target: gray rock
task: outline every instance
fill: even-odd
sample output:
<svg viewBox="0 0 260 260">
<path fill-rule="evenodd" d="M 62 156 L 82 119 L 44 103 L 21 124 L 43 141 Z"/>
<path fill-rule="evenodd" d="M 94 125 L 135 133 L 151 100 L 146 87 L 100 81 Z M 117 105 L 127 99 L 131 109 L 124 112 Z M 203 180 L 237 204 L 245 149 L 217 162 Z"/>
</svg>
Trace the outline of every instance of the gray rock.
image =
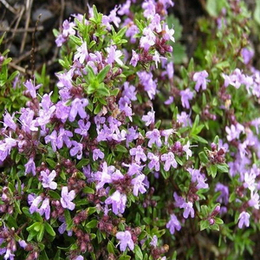
<svg viewBox="0 0 260 260">
<path fill-rule="evenodd" d="M 40 22 L 44 22 L 52 18 L 53 18 L 54 15 L 53 14 L 50 10 L 43 8 L 41 8 L 37 9 L 37 10 L 33 12 L 33 17 L 32 15 L 33 21 L 36 21 L 38 19 L 39 15 L 41 15 Z"/>
</svg>

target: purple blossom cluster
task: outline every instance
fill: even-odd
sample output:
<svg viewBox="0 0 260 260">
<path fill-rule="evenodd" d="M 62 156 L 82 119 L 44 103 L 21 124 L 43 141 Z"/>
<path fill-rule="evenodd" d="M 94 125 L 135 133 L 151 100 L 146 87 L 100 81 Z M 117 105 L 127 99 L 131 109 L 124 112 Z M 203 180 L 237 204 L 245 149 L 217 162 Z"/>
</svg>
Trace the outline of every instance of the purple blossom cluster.
<svg viewBox="0 0 260 260">
<path fill-rule="evenodd" d="M 69 66 L 63 63 L 64 70 L 56 74 L 58 98 L 54 91 L 40 96 L 40 86 L 33 80 L 26 80 L 24 94 L 29 98 L 26 106 L 12 115 L 7 111 L 3 114 L 0 145 L 0 165 L 6 167 L 11 162 L 18 162 L 17 172 L 10 171 L 10 176 L 16 176 L 13 185 L 5 183 L 1 190 L 0 213 L 12 215 L 15 209 L 20 208 L 16 198 L 23 198 L 23 211 L 28 219 L 22 228 L 7 228 L 4 224 L 0 229 L 0 253 L 6 260 L 15 258 L 17 238 L 21 248 L 31 252 L 28 259 L 37 259 L 41 249 L 34 242 L 42 242 L 41 230 L 51 236 L 56 232 L 65 238 L 74 237 L 75 243 L 67 253 L 72 260 L 82 260 L 87 254 L 95 251 L 92 241 L 102 242 L 102 238 L 110 241 L 118 241 L 117 247 L 111 246 L 109 254 L 118 250 L 124 254 L 129 250 L 135 253 L 144 245 L 148 246 L 154 259 L 166 259 L 167 246 L 162 247 L 158 240 L 162 226 L 167 228 L 169 235 L 176 236 L 187 223 L 199 224 L 201 230 L 208 229 L 218 230 L 231 205 L 239 213 L 234 221 L 239 229 L 250 226 L 252 218 L 259 219 L 260 159 L 258 131 L 260 121 L 257 117 L 246 123 L 230 109 L 233 101 L 228 93 L 231 85 L 237 90 L 245 87 L 245 91 L 250 97 L 259 98 L 260 72 L 253 68 L 251 77 L 237 68 L 229 74 L 222 73 L 222 85 L 217 105 L 205 104 L 201 112 L 201 122 L 196 114 L 198 107 L 194 105 L 207 97 L 212 90 L 214 78 L 210 70 L 194 71 L 187 76 L 190 84 L 174 85 L 174 65 L 166 56 L 172 52 L 170 42 L 174 42 L 174 30 L 165 23 L 168 8 L 174 5 L 171 0 L 147 0 L 142 3 L 143 24 L 135 19 L 131 9 L 132 1 L 127 0 L 125 4 L 117 6 L 107 15 L 98 14 L 95 8 L 89 7 L 89 16 L 74 15 L 74 20 L 65 20 L 56 41 L 57 46 L 64 47 L 71 45 Z M 164 103 L 174 112 L 170 123 L 161 125 L 155 107 L 157 96 L 164 97 L 165 82 L 169 82 L 169 97 Z M 221 121 L 220 115 L 226 115 L 221 139 L 216 139 L 209 145 L 205 132 L 217 120 Z M 245 49 L 241 54 L 247 67 L 252 57 Z M 135 50 L 123 47 L 128 41 L 135 46 Z M 134 217 L 130 214 L 128 220 L 126 215 L 132 210 L 139 212 Z M 156 216 L 157 204 L 163 213 Z M 212 197 L 205 194 L 210 191 L 217 194 Z M 142 223 L 150 227 L 145 231 Z M 151 218 L 144 217 L 146 210 Z M 119 29 L 124 26 L 125 32 Z M 231 179 L 232 185 L 227 184 Z M 151 230 L 150 225 L 156 226 Z"/>
</svg>

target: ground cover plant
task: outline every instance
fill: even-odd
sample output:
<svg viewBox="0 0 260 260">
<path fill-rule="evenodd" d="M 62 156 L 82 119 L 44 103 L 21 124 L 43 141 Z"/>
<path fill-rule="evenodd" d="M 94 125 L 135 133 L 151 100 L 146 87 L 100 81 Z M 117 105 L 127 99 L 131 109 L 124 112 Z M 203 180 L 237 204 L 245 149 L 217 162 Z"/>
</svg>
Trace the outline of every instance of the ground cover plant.
<svg viewBox="0 0 260 260">
<path fill-rule="evenodd" d="M 56 37 L 55 43 L 60 49 L 59 63 L 63 69 L 56 72 L 57 82 L 53 88 L 48 86 L 49 78 L 44 69 L 29 79 L 15 71 L 10 73 L 8 51 L 1 53 L 0 58 L 1 127 L 0 136 L 0 218 L 0 254 L 3 259 L 69 259 L 73 260 L 92 259 L 147 260 L 164 259 L 251 259 L 257 256 L 260 213 L 259 208 L 260 171 L 259 126 L 260 71 L 253 66 L 254 49 L 250 37 L 252 32 L 257 26 L 243 1 L 225 0 L 217 2 L 207 1 L 205 7 L 210 16 L 199 18 L 197 26 L 201 37 L 193 57 L 188 61 L 186 66 L 175 66 L 186 60 L 185 48 L 179 40 L 181 36 L 181 26 L 176 18 L 168 13 L 169 8 L 175 8 L 171 0 L 148 0 L 138 4 L 133 0 L 127 0 L 124 4 L 118 5 L 107 14 L 100 13 L 95 6 L 89 6 L 88 14 L 72 14 L 70 18 L 65 20 L 59 30 L 53 30 Z"/>
</svg>

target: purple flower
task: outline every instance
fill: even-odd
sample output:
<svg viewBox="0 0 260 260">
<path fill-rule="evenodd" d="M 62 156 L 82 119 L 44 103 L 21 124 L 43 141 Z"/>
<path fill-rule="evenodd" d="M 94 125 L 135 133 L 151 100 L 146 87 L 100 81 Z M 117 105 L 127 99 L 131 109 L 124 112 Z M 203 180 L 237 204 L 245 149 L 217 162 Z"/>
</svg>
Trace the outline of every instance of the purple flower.
<svg viewBox="0 0 260 260">
<path fill-rule="evenodd" d="M 74 210 L 75 206 L 75 203 L 71 202 L 75 197 L 76 195 L 74 190 L 70 190 L 72 191 L 68 192 L 68 187 L 63 187 L 62 186 L 61 197 L 60 201 L 63 208 L 66 209 L 66 208 L 70 210 Z"/>
<path fill-rule="evenodd" d="M 85 108 L 88 104 L 88 100 L 84 98 L 80 99 L 79 98 L 75 98 L 72 102 L 71 105 L 71 109 L 69 114 L 69 118 L 70 122 L 73 122 L 78 114 L 83 119 L 87 117 L 87 115 L 85 109 Z"/>
<path fill-rule="evenodd" d="M 5 252 L 4 260 L 14 260 L 15 258 L 14 259 L 15 256 L 11 250 L 10 248 L 7 248 Z"/>
<path fill-rule="evenodd" d="M 141 83 L 144 87 L 145 91 L 147 91 L 148 97 L 151 99 L 153 99 L 156 93 L 157 85 L 155 81 L 153 79 L 153 74 L 150 72 L 142 71 L 138 71 L 137 74 L 139 78 Z"/>
<path fill-rule="evenodd" d="M 71 144 L 72 144 L 72 148 L 70 150 L 70 155 L 73 156 L 77 155 L 77 159 L 80 160 L 82 158 L 82 154 L 83 144 L 75 141 L 72 141 Z"/>
<path fill-rule="evenodd" d="M 37 211 L 41 216 L 45 214 L 45 217 L 47 220 L 50 219 L 50 203 L 49 198 L 45 198 L 42 203 L 40 207 Z"/>
<path fill-rule="evenodd" d="M 173 42 L 175 42 L 175 39 L 173 35 L 174 35 L 175 31 L 175 30 L 171 28 L 171 30 L 166 23 L 165 23 L 163 27 L 163 39 L 167 41 L 170 40 Z"/>
<path fill-rule="evenodd" d="M 193 80 L 196 82 L 195 89 L 198 92 L 202 87 L 202 90 L 206 90 L 206 85 L 208 81 L 209 83 L 209 80 L 205 79 L 209 76 L 208 75 L 207 71 L 204 70 L 200 72 L 195 72 L 193 76 Z"/>
<path fill-rule="evenodd" d="M 126 138 L 126 146 L 129 147 L 129 143 L 138 138 L 139 135 L 136 128 L 132 126 L 131 127 L 127 129 Z"/>
<path fill-rule="evenodd" d="M 158 146 L 156 147 L 161 147 L 162 144 L 160 131 L 157 129 L 153 129 L 155 130 L 149 131 L 147 132 L 146 135 L 147 138 L 150 139 L 148 143 L 148 147 L 152 147 L 153 144 L 155 144 Z"/>
<path fill-rule="evenodd" d="M 124 84 L 124 89 L 122 95 L 126 97 L 130 100 L 134 101 L 137 100 L 136 93 L 136 87 L 132 85 L 128 84 L 130 83 L 126 81 Z"/>
<path fill-rule="evenodd" d="M 27 174 L 32 173 L 34 177 L 36 174 L 36 168 L 33 158 L 31 157 L 25 165 L 25 174 Z"/>
<path fill-rule="evenodd" d="M 25 240 L 19 240 L 18 242 L 20 246 L 21 247 L 25 249 L 27 246 L 28 245 Z"/>
<path fill-rule="evenodd" d="M 49 188 L 53 190 L 55 190 L 57 187 L 57 183 L 53 181 L 56 176 L 56 172 L 54 169 L 50 174 L 49 170 L 45 170 L 47 171 L 42 171 L 40 172 L 42 181 L 42 186 L 45 188 Z"/>
<path fill-rule="evenodd" d="M 186 112 L 182 111 L 181 114 L 177 114 L 177 122 L 181 124 L 182 124 L 183 127 L 191 126 L 192 124 L 190 117 Z"/>
<path fill-rule="evenodd" d="M 34 86 L 34 83 L 33 85 L 32 80 L 27 80 L 24 84 L 27 89 L 26 93 L 29 93 L 32 98 L 36 98 L 36 90 L 40 88 L 41 86 L 41 84 L 36 86 Z"/>
<path fill-rule="evenodd" d="M 150 47 L 154 45 L 156 40 L 156 37 L 153 31 L 148 27 L 149 28 L 145 27 L 143 31 L 143 35 L 140 40 L 140 47 L 144 48 L 145 51 L 148 51 Z"/>
<path fill-rule="evenodd" d="M 131 66 L 136 67 L 137 64 L 139 60 L 139 54 L 137 53 L 133 50 L 132 51 L 132 57 L 130 61 L 130 65 L 133 65 Z"/>
<path fill-rule="evenodd" d="M 33 120 L 34 116 L 34 111 L 28 108 L 22 108 L 21 111 L 21 116 L 19 118 L 20 123 L 21 121 L 22 126 L 22 130 L 26 131 L 27 133 L 31 133 L 31 131 L 38 131 L 38 129 L 39 128 L 35 127 L 36 122 L 37 121 Z"/>
<path fill-rule="evenodd" d="M 259 209 L 259 196 L 258 191 L 251 191 L 251 197 L 249 201 L 248 200 L 248 204 L 250 207 L 254 207 L 255 209 Z"/>
<path fill-rule="evenodd" d="M 122 165 L 129 168 L 127 172 L 127 174 L 131 176 L 133 175 L 137 175 L 141 174 L 141 172 L 144 167 L 145 166 L 142 166 L 136 163 L 132 163 L 128 165 L 128 164 L 123 163 Z"/>
<path fill-rule="evenodd" d="M 156 247 L 158 243 L 158 239 L 156 235 L 154 235 L 150 243 L 151 246 Z"/>
<path fill-rule="evenodd" d="M 57 83 L 57 87 L 60 89 L 64 88 L 68 91 L 73 87 L 72 82 L 72 78 L 74 74 L 74 70 L 76 69 L 70 69 L 69 71 L 62 73 L 56 73 L 56 77 L 57 76 L 59 81 Z M 70 93 L 66 93 L 68 94 L 67 98 L 64 98 L 66 102 L 70 97 Z"/>
<path fill-rule="evenodd" d="M 99 149 L 97 148 L 93 150 L 93 160 L 95 161 L 99 159 L 100 157 L 100 159 L 104 159 L 104 153 Z"/>
<path fill-rule="evenodd" d="M 57 148 L 61 149 L 63 147 L 63 143 L 67 144 L 66 145 L 66 147 L 70 148 L 72 144 L 71 143 L 70 137 L 73 137 L 73 133 L 71 131 L 67 130 L 63 129 L 65 128 L 60 128 L 60 129 L 56 142 Z"/>
<path fill-rule="evenodd" d="M 30 206 L 29 210 L 32 215 L 34 212 L 38 212 L 38 207 L 40 203 L 41 203 L 43 199 L 42 196 L 39 196 L 35 197 L 37 196 L 33 194 L 29 194 L 28 197 L 28 202 Z"/>
<path fill-rule="evenodd" d="M 254 55 L 254 51 L 247 48 L 243 48 L 241 51 L 241 54 L 243 58 L 244 62 L 244 64 L 248 64 L 253 57 Z"/>
<path fill-rule="evenodd" d="M 170 171 L 169 170 L 172 165 L 173 168 L 177 168 L 177 162 L 176 162 L 174 154 L 172 152 L 168 152 L 170 153 L 164 154 L 161 156 L 161 160 L 165 162 L 164 166 L 164 170 L 166 171 Z"/>
<path fill-rule="evenodd" d="M 142 194 L 146 192 L 145 184 L 142 182 L 144 181 L 146 176 L 143 174 L 141 174 L 139 175 L 133 179 L 132 178 L 131 183 L 133 186 L 133 194 L 136 196 L 138 196 L 139 191 Z"/>
<path fill-rule="evenodd" d="M 179 221 L 175 215 L 176 214 L 171 214 L 171 217 L 169 221 L 166 225 L 166 226 L 169 230 L 171 234 L 174 234 L 176 229 L 178 232 L 181 228 L 181 225 Z"/>
<path fill-rule="evenodd" d="M 226 205 L 228 204 L 229 198 L 229 191 L 228 186 L 224 185 L 220 183 L 217 183 L 216 185 L 215 192 L 219 192 L 221 193 L 219 197 L 217 198 L 217 202 L 222 203 Z"/>
<path fill-rule="evenodd" d="M 151 171 L 154 167 L 156 171 L 159 171 L 160 169 L 160 165 L 159 156 L 156 155 L 150 152 L 149 151 L 147 156 L 149 160 L 150 158 L 150 162 L 148 163 L 148 167 Z"/>
<path fill-rule="evenodd" d="M 142 7 L 144 10 L 144 17 L 149 18 L 147 19 L 152 18 L 153 18 L 156 13 L 156 7 L 155 2 L 151 0 L 148 0 L 142 3 Z"/>
<path fill-rule="evenodd" d="M 127 117 L 129 117 L 130 121 L 132 121 L 132 115 L 133 115 L 131 106 L 131 102 L 129 98 L 125 96 L 122 96 L 119 100 L 118 105 L 119 103 L 119 109 L 123 112 L 124 112 Z"/>
<path fill-rule="evenodd" d="M 183 216 L 186 220 L 189 216 L 190 214 L 191 218 L 194 218 L 195 213 L 193 207 L 193 203 L 191 202 L 185 202 L 179 207 L 184 209 Z"/>
<path fill-rule="evenodd" d="M 74 61 L 78 59 L 81 64 L 83 64 L 86 59 L 87 59 L 88 55 L 88 51 L 86 41 L 84 41 L 82 45 L 79 47 L 78 47 L 74 57 Z"/>
<path fill-rule="evenodd" d="M 65 105 L 65 102 L 59 101 L 56 105 L 56 107 L 55 116 L 59 119 L 64 123 L 65 123 L 69 115 L 70 111 L 70 107 Z"/>
<path fill-rule="evenodd" d="M 135 148 L 131 148 L 130 151 L 130 155 L 135 156 L 135 161 L 139 164 L 141 163 L 141 159 L 144 163 L 147 159 L 147 158 L 144 152 L 142 147 L 139 145 Z"/>
<path fill-rule="evenodd" d="M 123 232 L 117 232 L 116 237 L 119 241 L 120 250 L 122 251 L 122 252 L 126 250 L 126 249 L 128 246 L 130 250 L 133 250 L 134 248 L 134 243 L 132 239 L 131 233 L 129 231 L 125 231 Z"/>
<path fill-rule="evenodd" d="M 118 12 L 118 14 L 122 16 L 124 15 L 128 15 L 130 12 L 131 0 L 127 0 L 123 5 L 120 5 Z"/>
<path fill-rule="evenodd" d="M 133 23 L 131 19 L 126 20 L 127 23 L 124 24 L 126 24 L 128 29 L 127 30 L 125 35 L 127 36 L 125 37 L 130 37 L 130 41 L 131 43 L 135 43 L 136 41 L 135 35 L 139 33 L 139 30 L 137 26 Z"/>
<path fill-rule="evenodd" d="M 54 131 L 50 134 L 52 135 L 47 135 L 45 138 L 45 142 L 46 144 L 50 142 L 51 142 L 51 145 L 54 152 L 58 151 L 57 150 L 57 132 L 56 130 L 52 130 Z"/>
<path fill-rule="evenodd" d="M 233 139 L 238 139 L 240 135 L 240 134 L 244 132 L 244 126 L 238 123 L 235 125 L 232 124 L 231 127 L 226 126 L 225 129 L 227 133 L 227 140 L 230 141 L 235 140 Z"/>
<path fill-rule="evenodd" d="M 249 220 L 250 216 L 249 213 L 248 213 L 244 211 L 242 212 L 241 212 L 238 218 L 238 226 L 241 230 L 243 227 L 244 226 L 249 227 Z"/>
<path fill-rule="evenodd" d="M 115 60 L 120 66 L 123 66 L 123 61 L 119 58 L 122 56 L 122 52 L 120 50 L 116 50 L 116 47 L 115 46 L 111 46 L 107 48 L 106 47 L 107 54 L 108 52 L 108 58 L 107 56 L 106 62 L 109 64 L 113 64 Z"/>
<path fill-rule="evenodd" d="M 173 79 L 174 73 L 174 67 L 173 62 L 169 62 L 167 65 L 166 69 L 167 73 L 169 79 Z"/>
<path fill-rule="evenodd" d="M 191 177 L 191 181 L 194 182 L 198 183 L 197 184 L 196 186 L 197 188 L 198 189 L 207 189 L 209 187 L 207 183 L 205 183 L 206 179 L 205 176 L 202 175 L 198 169 L 189 168 L 186 170 L 190 173 Z"/>
<path fill-rule="evenodd" d="M 192 151 L 188 148 L 190 148 L 190 142 L 188 141 L 186 145 L 183 146 L 183 150 L 186 154 L 186 158 L 188 161 L 188 158 L 192 156 Z"/>
<path fill-rule="evenodd" d="M 79 128 L 76 128 L 74 132 L 83 136 L 87 136 L 88 135 L 88 131 L 91 125 L 91 124 L 88 120 L 88 123 L 87 121 L 85 125 L 84 120 L 83 121 L 82 119 L 78 121 Z"/>
<path fill-rule="evenodd" d="M 14 115 L 13 113 L 12 117 L 8 112 L 6 112 L 3 118 L 3 121 L 5 129 L 8 127 L 15 131 L 17 127 L 17 126 L 14 121 L 13 119 Z"/>
<path fill-rule="evenodd" d="M 155 120 L 155 113 L 154 111 L 150 111 L 146 114 L 148 115 L 144 115 L 143 114 L 142 119 L 145 123 L 146 126 L 149 126 L 150 124 L 154 124 Z"/>
<path fill-rule="evenodd" d="M 255 173 L 252 171 L 248 172 L 245 172 L 243 178 L 244 176 L 244 182 L 243 186 L 246 188 L 247 188 L 252 191 L 255 190 L 256 184 L 256 177 L 257 177 Z"/>
<path fill-rule="evenodd" d="M 112 210 L 114 214 L 118 215 L 118 213 L 123 213 L 125 210 L 127 199 L 126 195 L 124 194 L 122 194 L 117 190 L 110 196 L 105 200 L 105 204 L 110 205 L 108 204 L 112 204 Z"/>
<path fill-rule="evenodd" d="M 227 87 L 228 85 L 232 85 L 233 86 L 237 89 L 240 88 L 241 84 L 243 84 L 245 80 L 245 76 L 241 71 L 240 69 L 236 68 L 229 76 L 224 74 L 222 74 L 222 76 L 224 79 L 224 86 Z"/>
<path fill-rule="evenodd" d="M 78 256 L 72 259 L 75 260 L 84 260 L 84 257 L 81 255 Z"/>
<path fill-rule="evenodd" d="M 172 129 L 166 129 L 161 131 L 163 132 L 161 133 L 163 137 L 164 135 L 165 138 L 165 143 L 167 146 L 169 138 L 174 132 L 174 130 Z"/>
<path fill-rule="evenodd" d="M 103 162 L 102 167 L 102 171 L 98 171 L 95 175 L 95 180 L 99 182 L 97 183 L 96 187 L 96 190 L 98 190 L 104 186 L 104 184 L 113 182 L 112 181 L 112 179 L 111 175 L 113 171 L 114 173 L 115 168 L 114 166 L 110 166 L 108 167 L 106 162 Z"/>
<path fill-rule="evenodd" d="M 191 100 L 192 99 L 194 94 L 193 93 L 188 87 L 187 89 L 180 91 L 182 106 L 185 108 L 189 109 L 190 107 L 189 100 Z"/>
</svg>

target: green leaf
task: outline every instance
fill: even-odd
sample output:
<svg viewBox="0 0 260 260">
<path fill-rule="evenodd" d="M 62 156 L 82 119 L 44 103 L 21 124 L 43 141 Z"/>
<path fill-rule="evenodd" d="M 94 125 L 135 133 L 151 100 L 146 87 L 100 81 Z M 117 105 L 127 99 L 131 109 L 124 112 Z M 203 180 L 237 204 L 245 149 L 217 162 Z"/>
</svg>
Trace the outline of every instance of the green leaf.
<svg viewBox="0 0 260 260">
<path fill-rule="evenodd" d="M 40 242 L 42 241 L 44 234 L 44 229 L 45 231 L 43 223 L 41 223 L 40 230 L 38 232 L 37 237 L 37 241 Z"/>
<path fill-rule="evenodd" d="M 55 236 L 56 234 L 54 230 L 51 225 L 47 222 L 45 222 L 44 226 L 45 224 L 45 229 L 47 232 L 48 233 L 52 236 Z"/>
<path fill-rule="evenodd" d="M 95 115 L 99 113 L 101 110 L 103 106 L 104 105 L 98 104 L 97 104 L 94 110 L 94 113 Z"/>
<path fill-rule="evenodd" d="M 88 216 L 96 212 L 97 211 L 96 207 L 89 207 L 88 206 L 87 211 Z"/>
<path fill-rule="evenodd" d="M 60 194 L 59 194 L 56 192 L 52 190 L 49 190 L 48 193 L 51 197 L 52 198 L 58 200 L 60 200 L 61 197 Z"/>
<path fill-rule="evenodd" d="M 216 165 L 219 172 L 222 173 L 228 173 L 229 171 L 228 165 L 224 163 L 222 164 L 218 164 Z"/>
<path fill-rule="evenodd" d="M 215 165 L 210 165 L 207 169 L 209 175 L 213 177 L 214 179 L 217 173 L 217 166 Z"/>
<path fill-rule="evenodd" d="M 226 5 L 228 5 L 226 0 L 217 0 L 219 1 L 213 0 L 207 0 L 206 5 L 206 9 L 210 16 L 217 17 L 221 11 L 222 9 L 223 8 L 228 6 Z"/>
<path fill-rule="evenodd" d="M 118 260 L 131 260 L 131 256 L 125 255 L 121 255 Z"/>
<path fill-rule="evenodd" d="M 219 225 L 220 225 L 224 224 L 223 220 L 219 218 L 216 217 L 215 219 L 215 223 Z"/>
<path fill-rule="evenodd" d="M 97 225 L 98 221 L 94 219 L 92 220 L 85 225 L 86 228 L 95 228 Z"/>
<path fill-rule="evenodd" d="M 201 220 L 199 223 L 200 227 L 200 231 L 202 231 L 208 228 L 209 228 L 210 225 L 208 220 Z"/>
<path fill-rule="evenodd" d="M 40 255 L 39 260 L 49 260 L 49 258 L 45 250 L 44 250 L 42 251 L 41 251 Z M 60 258 L 55 258 L 53 259 L 57 260 Z"/>
<path fill-rule="evenodd" d="M 90 194 L 94 194 L 95 192 L 95 190 L 90 187 L 86 186 L 87 187 L 84 187 L 82 191 L 85 193 Z"/>
<path fill-rule="evenodd" d="M 107 249 L 108 253 L 113 254 L 115 253 L 114 249 L 114 245 L 110 240 L 107 245 Z"/>
<path fill-rule="evenodd" d="M 84 158 L 80 160 L 77 165 L 76 164 L 77 169 L 82 169 L 82 167 L 88 165 L 89 163 L 89 159 Z"/>
<path fill-rule="evenodd" d="M 135 255 L 135 259 L 138 260 L 143 260 L 143 254 L 139 246 L 137 245 L 136 244 L 134 249 Z"/>
<path fill-rule="evenodd" d="M 191 137 L 192 139 L 197 141 L 201 143 L 208 144 L 208 141 L 205 139 L 199 136 L 195 135 L 191 135 Z"/>
<path fill-rule="evenodd" d="M 207 164 L 209 161 L 207 156 L 204 151 L 201 151 L 199 154 L 200 161 L 205 164 Z"/>
<path fill-rule="evenodd" d="M 49 158 L 46 158 L 46 161 L 50 167 L 54 169 L 56 166 L 57 164 L 58 163 L 53 160 Z"/>
<path fill-rule="evenodd" d="M 120 88 L 114 88 L 116 89 L 110 90 L 110 95 L 113 96 L 117 96 L 120 90 L 118 89 Z"/>
<path fill-rule="evenodd" d="M 99 85 L 96 91 L 101 97 L 105 97 L 110 96 L 110 93 L 108 88 L 104 86 L 104 84 L 100 85 Z"/>
<path fill-rule="evenodd" d="M 65 209 L 64 214 L 67 227 L 66 229 L 67 231 L 71 230 L 71 229 L 73 225 L 73 221 L 71 217 L 70 212 L 68 209 Z"/>
<path fill-rule="evenodd" d="M 98 73 L 97 78 L 99 83 L 103 82 L 106 76 L 110 69 L 110 65 L 107 65 Z"/>
<path fill-rule="evenodd" d="M 82 44 L 82 40 L 76 36 L 74 35 L 70 35 L 69 37 L 76 45 L 81 46 Z"/>
<path fill-rule="evenodd" d="M 127 153 L 128 151 L 125 146 L 119 144 L 115 146 L 115 151 L 118 152 L 123 153 Z"/>
<path fill-rule="evenodd" d="M 256 0 L 256 6 L 253 17 L 254 17 L 255 21 L 260 25 L 260 0 Z"/>
<path fill-rule="evenodd" d="M 7 223 L 9 228 L 13 228 L 12 227 L 16 229 L 17 227 L 18 229 L 17 221 L 12 215 L 8 215 Z"/>
</svg>

